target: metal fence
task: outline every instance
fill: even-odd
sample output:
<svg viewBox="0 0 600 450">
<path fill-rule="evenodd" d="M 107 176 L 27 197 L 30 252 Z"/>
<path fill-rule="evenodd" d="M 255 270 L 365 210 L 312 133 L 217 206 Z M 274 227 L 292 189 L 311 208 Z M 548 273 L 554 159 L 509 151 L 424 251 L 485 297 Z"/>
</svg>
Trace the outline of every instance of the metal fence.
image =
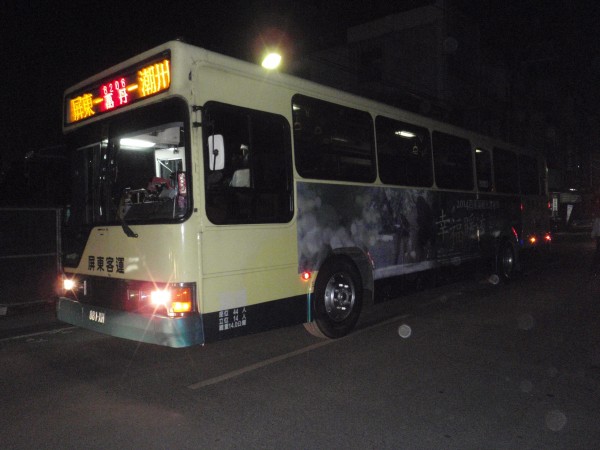
<svg viewBox="0 0 600 450">
<path fill-rule="evenodd" d="M 60 271 L 60 240 L 61 210 L 52 208 L 0 208 L 0 304 L 9 305 L 47 300 L 54 296 L 57 277 Z"/>
</svg>

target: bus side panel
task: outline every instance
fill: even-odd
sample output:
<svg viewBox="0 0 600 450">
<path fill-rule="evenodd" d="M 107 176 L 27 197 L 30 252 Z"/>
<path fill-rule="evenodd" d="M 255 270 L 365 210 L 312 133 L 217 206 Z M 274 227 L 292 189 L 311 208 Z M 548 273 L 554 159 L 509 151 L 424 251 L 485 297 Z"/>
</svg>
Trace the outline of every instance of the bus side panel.
<svg viewBox="0 0 600 450">
<path fill-rule="evenodd" d="M 550 216 L 547 199 L 543 196 L 539 195 L 523 195 L 521 201 L 523 206 L 522 211 L 522 222 L 521 238 L 523 247 L 530 248 L 535 244 L 528 240 L 532 237 L 536 238 L 535 245 L 544 245 L 544 236 L 550 232 Z"/>
<path fill-rule="evenodd" d="M 484 256 L 492 256 L 498 240 L 511 235 L 511 227 L 519 222 L 518 199 L 494 195 L 478 199 L 474 193 L 447 192 L 423 189 L 339 185 L 319 183 L 299 182 L 297 186 L 298 208 L 298 240 L 299 270 L 316 270 L 331 251 L 338 248 L 358 248 L 369 255 L 374 264 L 374 278 L 379 279 L 419 272 L 446 265 L 455 265 Z"/>
<path fill-rule="evenodd" d="M 211 342 L 238 336 L 265 331 L 272 329 L 300 324 L 307 321 L 307 312 L 308 304 L 306 295 L 302 295 L 234 308 L 226 308 L 217 312 L 210 313 L 203 315 L 204 335 L 206 342 Z"/>
<path fill-rule="evenodd" d="M 201 310 L 207 340 L 217 340 L 294 324 L 299 324 L 307 321 L 307 294 L 311 285 L 301 280 L 297 267 L 296 227 L 294 222 L 282 225 L 253 225 L 209 226 L 201 233 L 202 263 L 203 276 L 201 300 Z"/>
<path fill-rule="evenodd" d="M 506 240 L 516 243 L 515 234 L 521 227 L 520 205 L 519 198 L 515 195 L 481 194 L 477 195 L 453 192 L 438 192 L 441 202 L 435 224 L 436 230 L 436 242 L 438 263 L 456 265 L 461 263 L 463 259 L 471 259 L 478 256 L 484 258 L 495 258 L 500 242 Z"/>
</svg>

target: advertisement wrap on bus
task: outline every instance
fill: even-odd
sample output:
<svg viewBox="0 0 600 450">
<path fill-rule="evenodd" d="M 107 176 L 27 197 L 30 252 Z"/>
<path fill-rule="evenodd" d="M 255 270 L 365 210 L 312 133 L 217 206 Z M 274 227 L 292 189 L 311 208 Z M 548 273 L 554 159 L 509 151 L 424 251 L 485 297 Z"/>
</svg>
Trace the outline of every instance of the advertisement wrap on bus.
<svg viewBox="0 0 600 450">
<path fill-rule="evenodd" d="M 537 153 L 382 104 L 174 40 L 128 60 L 67 89 L 64 96 L 63 129 L 70 154 L 73 192 L 62 238 L 62 290 L 56 307 L 59 320 L 116 337 L 179 348 L 300 323 L 320 337 L 337 338 L 353 331 L 362 310 L 382 298 L 381 286 L 400 277 L 424 277 L 476 261 L 499 280 L 509 281 L 517 270 L 522 252 L 549 243 L 544 160 Z"/>
</svg>

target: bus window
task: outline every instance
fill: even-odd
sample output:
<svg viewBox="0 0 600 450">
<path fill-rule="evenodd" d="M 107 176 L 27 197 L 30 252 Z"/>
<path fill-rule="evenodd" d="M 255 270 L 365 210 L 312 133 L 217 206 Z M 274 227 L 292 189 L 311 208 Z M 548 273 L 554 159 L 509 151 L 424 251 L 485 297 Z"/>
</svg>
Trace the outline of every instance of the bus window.
<svg viewBox="0 0 600 450">
<path fill-rule="evenodd" d="M 113 158 L 110 164 L 114 164 L 113 185 L 113 203 L 118 207 L 117 218 L 130 221 L 183 218 L 186 211 L 186 200 L 184 196 L 180 196 L 177 189 L 177 174 L 185 172 L 183 161 L 184 144 L 180 142 L 180 131 L 183 127 L 183 123 L 169 123 L 116 136 L 112 139 L 115 149 Z"/>
<path fill-rule="evenodd" d="M 433 182 L 430 139 L 429 132 L 426 128 L 416 126 L 384 117 L 378 116 L 376 120 L 376 137 L 378 156 L 378 164 L 380 177 L 383 183 L 389 184 L 424 187 L 430 187 Z"/>
<path fill-rule="evenodd" d="M 540 191 L 539 179 L 536 159 L 532 157 L 524 155 L 519 155 L 518 159 L 519 163 L 519 169 L 520 189 L 522 194 L 529 195 L 539 195 Z"/>
<path fill-rule="evenodd" d="M 471 147 L 468 140 L 440 132 L 434 131 L 432 136 L 435 173 L 435 179 L 438 187 L 444 189 L 473 190 L 473 177 Z"/>
<path fill-rule="evenodd" d="M 183 171 L 183 160 L 177 157 L 170 159 L 161 159 L 160 160 L 158 156 L 156 160 L 157 166 L 157 172 L 159 177 L 165 179 L 174 178 L 172 175 Z M 174 155 L 177 156 L 177 154 Z"/>
<path fill-rule="evenodd" d="M 497 192 L 514 194 L 519 192 L 519 183 L 517 157 L 514 152 L 498 148 L 494 148 L 493 155 L 495 182 Z"/>
<path fill-rule="evenodd" d="M 478 192 L 489 192 L 493 189 L 492 176 L 492 168 L 490 151 L 476 147 L 475 154 L 477 185 Z"/>
<path fill-rule="evenodd" d="M 293 109 L 295 160 L 298 172 L 302 177 L 332 180 L 366 182 L 374 182 L 375 172 L 373 134 L 373 125 L 371 117 L 367 112 L 361 111 L 296 94 L 293 98 Z"/>
<path fill-rule="evenodd" d="M 77 199 L 72 206 L 70 224 L 90 226 L 121 223 L 124 219 L 127 223 L 164 222 L 182 219 L 188 211 L 188 197 L 177 190 L 176 179 L 178 175 L 185 177 L 186 165 L 185 123 L 184 118 L 185 111 L 179 102 L 166 102 L 143 113 L 136 111 L 118 117 L 102 126 L 103 132 L 99 134 L 100 126 L 89 127 L 89 133 L 82 133 L 76 138 L 74 148 L 79 148 L 75 153 L 76 166 L 74 192 Z"/>
<path fill-rule="evenodd" d="M 206 212 L 210 221 L 216 224 L 272 223 L 282 223 L 290 221 L 293 213 L 290 135 L 288 123 L 283 116 L 213 102 L 209 102 L 204 109 L 210 125 L 205 128 L 204 149 L 206 196 Z"/>
</svg>

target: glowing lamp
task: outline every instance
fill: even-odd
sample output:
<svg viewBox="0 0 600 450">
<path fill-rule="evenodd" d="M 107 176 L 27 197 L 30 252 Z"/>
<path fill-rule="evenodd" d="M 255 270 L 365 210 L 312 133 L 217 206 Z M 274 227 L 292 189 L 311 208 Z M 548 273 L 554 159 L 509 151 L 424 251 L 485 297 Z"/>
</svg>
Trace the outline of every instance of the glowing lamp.
<svg viewBox="0 0 600 450">
<path fill-rule="evenodd" d="M 75 280 L 67 278 L 66 277 L 63 281 L 63 289 L 67 291 L 70 291 L 75 289 L 76 288 L 76 284 Z"/>
<path fill-rule="evenodd" d="M 151 292 L 151 303 L 157 307 L 164 307 L 169 316 L 173 316 L 193 311 L 193 305 L 192 290 L 188 287 L 174 287 L 169 289 L 158 289 Z"/>
<path fill-rule="evenodd" d="M 177 301 L 172 303 L 172 307 L 171 309 L 173 313 L 180 313 L 189 312 L 193 309 L 192 308 L 191 302 L 183 302 Z"/>
<path fill-rule="evenodd" d="M 166 306 L 171 300 L 171 291 L 169 290 L 155 290 L 151 292 L 150 300 L 151 298 L 151 303 L 157 306 L 161 305 Z"/>
<path fill-rule="evenodd" d="M 400 131 L 395 131 L 395 135 L 405 138 L 407 138 L 411 139 L 416 137 L 416 134 L 413 133 L 409 131 L 403 130 L 398 130 Z"/>
<path fill-rule="evenodd" d="M 262 67 L 269 70 L 273 70 L 279 67 L 280 64 L 282 59 L 281 55 L 277 53 L 273 52 L 271 52 L 266 55 L 262 62 Z"/>
</svg>

